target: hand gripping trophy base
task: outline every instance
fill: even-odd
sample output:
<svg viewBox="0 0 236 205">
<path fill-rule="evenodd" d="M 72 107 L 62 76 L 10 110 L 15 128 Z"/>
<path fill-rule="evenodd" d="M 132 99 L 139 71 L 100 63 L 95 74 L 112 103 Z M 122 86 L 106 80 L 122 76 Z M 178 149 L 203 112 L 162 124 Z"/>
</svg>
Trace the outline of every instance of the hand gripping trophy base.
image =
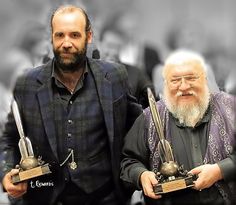
<svg viewBox="0 0 236 205">
<path fill-rule="evenodd" d="M 15 167 L 19 169 L 19 173 L 15 175 L 12 176 L 12 183 L 15 184 L 40 176 L 47 174 L 50 174 L 51 172 L 49 168 L 49 164 L 44 164 L 40 157 L 37 159 L 34 157 L 28 157 L 20 162 L 20 165 L 18 165 Z"/>
<path fill-rule="evenodd" d="M 166 162 L 162 164 L 160 172 L 157 173 L 157 178 L 159 183 L 153 187 L 155 195 L 156 194 L 162 194 L 171 192 L 183 189 L 190 187 L 193 187 L 194 185 L 195 176 L 191 174 L 190 174 L 185 170 L 184 170 L 182 166 L 179 167 L 175 162 L 171 161 L 170 162 Z"/>
</svg>

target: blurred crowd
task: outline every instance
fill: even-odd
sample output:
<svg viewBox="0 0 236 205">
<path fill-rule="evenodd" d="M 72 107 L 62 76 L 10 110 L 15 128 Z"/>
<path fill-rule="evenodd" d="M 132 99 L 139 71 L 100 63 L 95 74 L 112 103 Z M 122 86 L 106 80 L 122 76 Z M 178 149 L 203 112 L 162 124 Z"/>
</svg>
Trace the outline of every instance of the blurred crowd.
<svg viewBox="0 0 236 205">
<path fill-rule="evenodd" d="M 164 12 L 159 9 L 158 5 L 161 1 L 152 1 L 156 6 L 153 11 L 143 8 L 141 1 L 133 1 L 123 0 L 119 1 L 103 0 L 39 0 L 10 0 L 1 2 L 0 9 L 0 23 L 2 36 L 1 41 L 0 84 L 0 92 L 2 95 L 0 102 L 0 132 L 2 131 L 2 127 L 10 108 L 11 94 L 10 94 L 16 78 L 21 72 L 47 62 L 52 57 L 50 33 L 50 14 L 56 7 L 62 4 L 75 4 L 83 7 L 89 13 L 94 29 L 94 42 L 89 46 L 87 55 L 92 58 L 98 58 L 122 63 L 126 66 L 130 83 L 130 90 L 144 108 L 148 106 L 146 88 L 151 87 L 155 93 L 157 101 L 161 97 L 162 83 L 163 85 L 161 73 L 163 60 L 170 52 L 179 48 L 186 48 L 200 53 L 207 59 L 209 68 L 208 75 L 211 91 L 222 90 L 232 94 L 236 94 L 236 81 L 234 78 L 236 71 L 235 66 L 235 48 L 224 44 L 223 38 L 227 38 L 227 31 L 219 29 L 222 33 L 209 30 L 209 25 L 205 23 L 205 19 L 200 17 L 194 20 L 186 18 L 185 21 L 177 20 L 171 10 Z M 156 18 L 153 14 L 158 13 L 159 11 L 167 15 L 172 16 L 169 26 L 160 25 L 156 25 Z M 186 1 L 182 1 L 182 7 L 176 7 L 179 13 L 182 12 L 186 14 L 185 7 Z M 225 1 L 229 9 L 235 5 L 234 1 Z M 174 8 L 175 1 L 169 0 L 170 5 Z M 145 15 L 141 18 L 139 12 L 141 9 Z M 203 6 L 205 1 L 199 1 L 200 7 Z M 155 38 L 162 40 L 161 45 Z M 228 16 L 229 20 L 233 21 L 233 17 Z M 228 10 L 222 10 L 224 14 Z M 149 13 L 153 17 L 148 17 Z M 162 29 L 162 33 L 157 31 Z M 154 34 L 158 34 L 153 38 Z"/>
</svg>

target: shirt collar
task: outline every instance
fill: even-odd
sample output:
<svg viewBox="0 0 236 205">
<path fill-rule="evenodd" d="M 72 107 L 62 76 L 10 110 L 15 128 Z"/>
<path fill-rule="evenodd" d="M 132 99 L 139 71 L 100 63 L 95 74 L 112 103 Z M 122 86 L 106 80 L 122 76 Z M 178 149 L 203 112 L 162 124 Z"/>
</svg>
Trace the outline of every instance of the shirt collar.
<svg viewBox="0 0 236 205">
<path fill-rule="evenodd" d="M 59 80 L 58 81 L 56 70 L 57 69 L 56 66 L 55 59 L 53 59 L 52 67 L 52 71 L 51 78 L 57 87 L 63 87 L 63 86 Z M 89 66 L 87 60 L 86 61 L 85 68 L 83 73 L 75 89 L 75 93 L 81 86 L 82 88 L 84 80 L 88 74 L 89 70 Z"/>
</svg>

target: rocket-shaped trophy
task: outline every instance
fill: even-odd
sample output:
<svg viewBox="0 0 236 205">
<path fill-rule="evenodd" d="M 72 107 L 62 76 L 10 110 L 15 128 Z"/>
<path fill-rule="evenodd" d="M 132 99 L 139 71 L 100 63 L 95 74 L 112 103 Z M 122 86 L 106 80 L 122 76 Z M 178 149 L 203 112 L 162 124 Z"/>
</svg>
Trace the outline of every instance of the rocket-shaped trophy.
<svg viewBox="0 0 236 205">
<path fill-rule="evenodd" d="M 195 176 L 191 174 L 187 173 L 189 172 L 185 170 L 184 171 L 183 166 L 179 166 L 177 162 L 175 161 L 172 149 L 170 143 L 165 139 L 163 126 L 158 110 L 156 106 L 156 101 L 152 92 L 150 88 L 147 89 L 148 95 L 149 105 L 152 118 L 157 134 L 158 140 L 157 151 L 160 157 L 161 161 L 161 165 L 159 170 L 157 174 L 156 172 L 156 177 L 158 181 L 158 184 L 153 187 L 155 195 L 156 194 L 162 194 L 179 190 L 184 189 L 189 187 L 193 187 L 194 183 Z"/>
<path fill-rule="evenodd" d="M 12 109 L 17 128 L 20 136 L 20 139 L 18 144 L 21 156 L 20 164 L 15 167 L 19 169 L 19 173 L 13 176 L 12 177 L 12 182 L 15 184 L 32 178 L 51 173 L 50 169 L 49 168 L 49 164 L 45 164 L 42 160 L 41 157 L 35 158 L 31 142 L 29 138 L 25 136 L 19 111 L 18 106 L 15 100 L 13 100 L 12 107 Z"/>
</svg>

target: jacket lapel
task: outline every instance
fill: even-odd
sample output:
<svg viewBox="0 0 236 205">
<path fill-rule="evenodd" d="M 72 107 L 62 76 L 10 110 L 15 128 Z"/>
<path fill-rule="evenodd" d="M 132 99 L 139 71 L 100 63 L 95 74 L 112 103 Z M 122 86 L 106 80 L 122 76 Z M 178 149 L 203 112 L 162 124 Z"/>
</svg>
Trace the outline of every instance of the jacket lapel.
<svg viewBox="0 0 236 205">
<path fill-rule="evenodd" d="M 38 90 L 37 94 L 41 112 L 42 118 L 47 136 L 52 150 L 58 160 L 56 135 L 54 119 L 54 113 L 53 96 L 50 77 L 51 77 L 52 63 L 49 63 L 43 70 L 38 77 L 38 80 L 43 84 Z M 113 107 L 112 90 L 112 86 L 109 80 L 109 76 L 107 72 L 105 73 L 103 67 L 95 61 L 89 58 L 89 65 L 97 87 L 98 95 L 104 115 L 104 118 L 108 135 L 111 151 L 113 148 L 113 142 L 114 132 L 113 125 L 114 127 L 113 114 Z"/>
<path fill-rule="evenodd" d="M 51 63 L 46 65 L 49 67 L 45 67 L 42 71 L 38 77 L 38 79 L 42 84 L 42 85 L 38 90 L 37 95 L 41 112 L 42 118 L 44 124 L 45 130 L 47 136 L 52 150 L 56 158 L 58 159 L 57 149 L 56 132 L 55 130 L 54 115 L 53 94 L 52 92 L 51 81 L 50 77 L 51 77 L 52 64 Z"/>
<path fill-rule="evenodd" d="M 104 115 L 105 122 L 109 139 L 111 151 L 113 148 L 112 149 L 114 137 L 114 132 L 113 125 L 114 127 L 113 114 L 113 105 L 112 92 L 112 88 L 111 81 L 110 83 L 108 72 L 104 73 L 104 69 L 102 68 L 100 64 L 92 59 L 89 59 L 89 65 L 91 69 L 97 87 L 98 95 L 101 105 Z"/>
</svg>

